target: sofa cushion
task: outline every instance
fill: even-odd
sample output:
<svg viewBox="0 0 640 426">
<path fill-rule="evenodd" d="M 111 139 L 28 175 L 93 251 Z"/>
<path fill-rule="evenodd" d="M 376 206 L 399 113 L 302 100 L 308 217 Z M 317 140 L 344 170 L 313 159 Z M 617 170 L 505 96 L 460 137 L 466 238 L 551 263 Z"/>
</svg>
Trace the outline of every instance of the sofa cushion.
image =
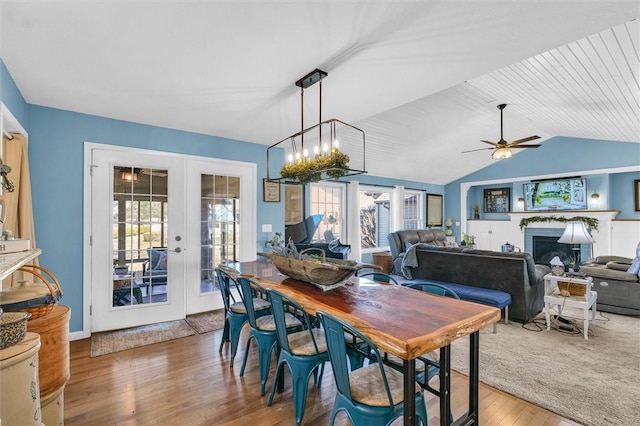
<svg viewBox="0 0 640 426">
<path fill-rule="evenodd" d="M 614 256 L 608 255 L 606 256 L 598 256 L 595 260 L 595 262 L 599 264 L 606 265 L 607 262 L 612 262 L 625 263 L 629 265 L 632 263 L 632 259 L 630 258 L 619 256 Z"/>
<path fill-rule="evenodd" d="M 614 270 L 618 270 L 628 272 L 631 272 L 627 270 L 631 269 L 630 268 L 630 265 L 626 263 L 622 263 L 611 261 L 610 261 L 605 264 L 606 268 Z"/>
<path fill-rule="evenodd" d="M 581 266 L 581 271 L 589 276 L 596 277 L 603 279 L 609 279 L 621 281 L 634 282 L 638 282 L 638 275 L 629 273 L 625 271 L 621 271 L 613 269 L 609 269 L 604 265 L 593 264 L 595 265 L 587 265 Z"/>
</svg>

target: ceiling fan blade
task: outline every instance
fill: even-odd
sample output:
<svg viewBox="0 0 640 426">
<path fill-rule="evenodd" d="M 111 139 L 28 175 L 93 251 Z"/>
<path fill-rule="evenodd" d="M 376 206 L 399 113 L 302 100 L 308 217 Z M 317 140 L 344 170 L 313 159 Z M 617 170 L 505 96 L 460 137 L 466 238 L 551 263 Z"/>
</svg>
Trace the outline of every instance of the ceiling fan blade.
<svg viewBox="0 0 640 426">
<path fill-rule="evenodd" d="M 536 135 L 532 136 L 514 141 L 510 142 L 508 145 L 508 146 L 512 146 L 526 142 L 533 140 L 539 139 L 540 137 Z"/>
<path fill-rule="evenodd" d="M 495 147 L 498 147 L 498 144 L 494 142 L 483 140 L 480 141 L 483 142 L 487 144 L 489 144 Z"/>
<path fill-rule="evenodd" d="M 517 146 L 511 146 L 510 149 L 514 149 L 529 148 L 537 148 L 541 146 L 542 145 L 521 145 Z"/>
<path fill-rule="evenodd" d="M 492 150 L 495 148 L 481 148 L 479 149 L 471 150 L 460 152 L 463 153 L 467 153 L 479 151 L 486 150 Z"/>
</svg>

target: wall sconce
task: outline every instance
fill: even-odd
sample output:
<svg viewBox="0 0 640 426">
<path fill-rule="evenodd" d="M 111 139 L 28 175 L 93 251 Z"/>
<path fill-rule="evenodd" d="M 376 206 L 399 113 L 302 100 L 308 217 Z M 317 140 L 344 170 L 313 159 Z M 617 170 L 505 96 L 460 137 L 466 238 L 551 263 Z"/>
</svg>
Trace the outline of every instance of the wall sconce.
<svg viewBox="0 0 640 426">
<path fill-rule="evenodd" d="M 524 207 L 524 203 L 525 201 L 523 197 L 519 197 L 517 200 L 517 203 L 518 207 L 522 208 Z"/>
<path fill-rule="evenodd" d="M 120 179 L 125 182 L 137 182 L 140 170 L 141 169 L 135 168 L 134 169 L 130 169 L 122 170 L 121 172 Z"/>
<path fill-rule="evenodd" d="M 598 201 L 600 197 L 598 193 L 593 193 L 591 196 L 592 201 L 596 201 L 596 202 Z"/>
</svg>

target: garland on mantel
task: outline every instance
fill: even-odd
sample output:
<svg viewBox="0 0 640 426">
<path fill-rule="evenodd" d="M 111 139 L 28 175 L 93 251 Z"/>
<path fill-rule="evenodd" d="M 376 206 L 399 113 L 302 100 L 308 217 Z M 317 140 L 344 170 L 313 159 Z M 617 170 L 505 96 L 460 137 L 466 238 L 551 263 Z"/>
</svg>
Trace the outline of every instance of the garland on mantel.
<svg viewBox="0 0 640 426">
<path fill-rule="evenodd" d="M 519 226 L 522 231 L 529 223 L 542 222 L 550 222 L 554 221 L 566 223 L 572 221 L 581 221 L 585 223 L 589 229 L 597 230 L 599 221 L 598 219 L 589 217 L 581 216 L 577 216 L 568 218 L 561 216 L 533 216 L 521 219 Z"/>
</svg>

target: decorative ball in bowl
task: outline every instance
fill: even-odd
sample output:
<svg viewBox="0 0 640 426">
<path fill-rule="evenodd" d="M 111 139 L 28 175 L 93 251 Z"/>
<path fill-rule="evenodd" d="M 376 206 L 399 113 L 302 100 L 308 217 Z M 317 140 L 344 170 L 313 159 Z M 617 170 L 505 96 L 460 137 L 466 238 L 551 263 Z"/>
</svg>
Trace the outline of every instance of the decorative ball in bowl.
<svg viewBox="0 0 640 426">
<path fill-rule="evenodd" d="M 27 330 L 27 322 L 31 315 L 30 313 L 24 312 L 4 312 L 0 317 L 0 349 L 4 349 L 20 342 L 26 336 Z"/>
</svg>

